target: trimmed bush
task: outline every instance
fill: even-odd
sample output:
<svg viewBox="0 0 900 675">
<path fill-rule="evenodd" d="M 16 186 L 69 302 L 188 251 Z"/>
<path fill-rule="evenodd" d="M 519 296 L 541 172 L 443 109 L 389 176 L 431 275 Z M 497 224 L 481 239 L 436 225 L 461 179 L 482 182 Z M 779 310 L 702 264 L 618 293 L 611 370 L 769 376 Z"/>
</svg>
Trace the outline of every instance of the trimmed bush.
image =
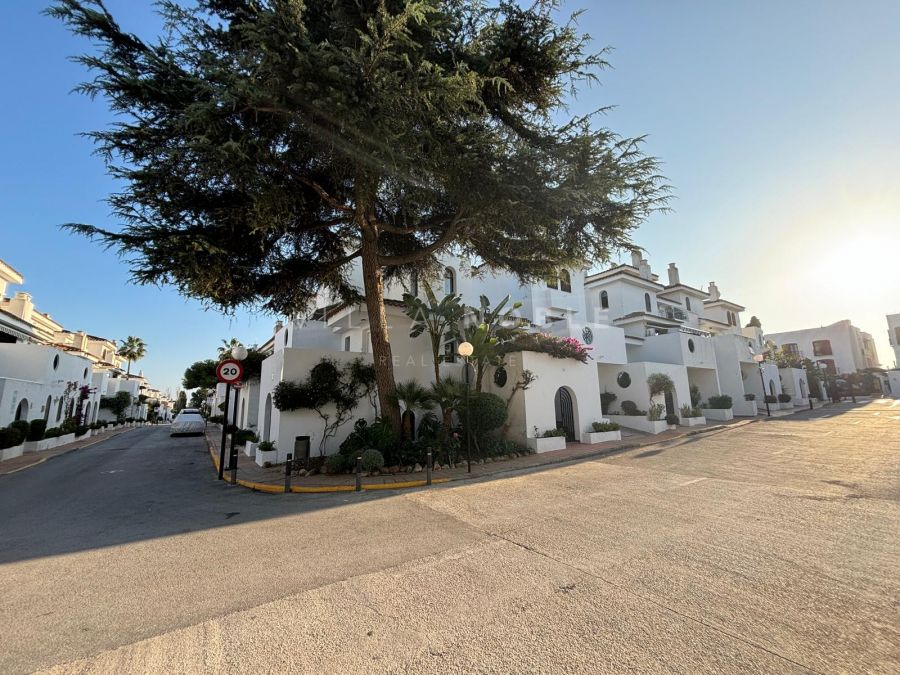
<svg viewBox="0 0 900 675">
<path fill-rule="evenodd" d="M 691 403 L 691 407 L 699 407 L 702 400 L 702 395 L 699 388 L 696 384 L 691 384 L 689 389 L 690 393 Z"/>
<path fill-rule="evenodd" d="M 485 434 L 499 428 L 507 421 L 507 409 L 505 401 L 500 397 L 494 394 L 485 392 L 471 395 L 469 403 L 469 413 L 472 432 L 475 438 L 480 438 Z M 460 418 L 465 424 L 466 416 L 466 410 L 463 405 L 459 412 Z"/>
<path fill-rule="evenodd" d="M 362 467 L 364 471 L 369 472 L 380 471 L 384 466 L 385 463 L 383 454 L 374 448 L 364 450 L 361 456 L 362 462 Z"/>
<path fill-rule="evenodd" d="M 706 407 L 710 409 L 731 409 L 733 406 L 732 398 L 728 395 L 719 395 L 715 396 L 710 396 Z"/>
<path fill-rule="evenodd" d="M 350 467 L 349 458 L 343 454 L 337 453 L 325 457 L 324 466 L 326 473 L 333 474 L 345 473 Z"/>
<path fill-rule="evenodd" d="M 594 422 L 592 425 L 592 430 L 597 433 L 606 432 L 610 432 L 620 430 L 620 425 L 616 423 L 610 422 L 609 423 L 603 422 Z"/>
<path fill-rule="evenodd" d="M 258 444 L 258 450 L 262 452 L 268 452 L 276 450 L 276 446 L 275 442 L 269 441 L 263 441 Z"/>
<path fill-rule="evenodd" d="M 528 454 L 530 451 L 514 441 L 499 439 L 489 438 L 479 443 L 483 457 L 501 457 L 512 454 Z"/>
<path fill-rule="evenodd" d="M 566 429 L 558 428 L 554 428 L 545 431 L 541 436 L 545 438 L 556 437 L 566 437 L 567 433 Z"/>
<path fill-rule="evenodd" d="M 38 441 L 43 440 L 47 425 L 46 419 L 37 419 L 31 421 L 27 438 L 28 441 Z"/>
<path fill-rule="evenodd" d="M 9 425 L 10 427 L 18 430 L 21 434 L 23 438 L 27 438 L 30 431 L 30 423 L 26 421 L 22 420 L 18 420 L 13 422 Z"/>
<path fill-rule="evenodd" d="M 792 400 L 792 396 L 790 394 L 786 393 L 782 393 L 777 396 L 779 402 L 782 403 L 787 403 L 791 401 Z"/>
<path fill-rule="evenodd" d="M 764 401 L 769 404 L 773 404 L 777 402 L 777 397 L 772 395 L 767 395 L 764 397 Z"/>
<path fill-rule="evenodd" d="M 602 409 L 607 412 L 610 407 L 617 399 L 617 394 L 605 391 L 600 394 Z"/>
<path fill-rule="evenodd" d="M 19 427 L 15 427 L 11 426 L 3 428 L 0 428 L 0 449 L 14 447 L 25 441 L 25 435 Z"/>
<path fill-rule="evenodd" d="M 80 437 L 85 435 L 88 431 L 89 427 L 85 425 L 80 425 L 76 427 L 75 432 L 76 437 Z"/>
<path fill-rule="evenodd" d="M 670 425 L 675 425 L 679 424 L 679 416 L 674 414 L 670 414 L 665 417 L 665 421 Z"/>
<path fill-rule="evenodd" d="M 234 433 L 235 444 L 239 446 L 244 446 L 248 442 L 257 442 L 258 440 L 256 433 L 248 429 L 238 429 L 232 433 Z"/>
<path fill-rule="evenodd" d="M 633 401 L 629 400 L 624 400 L 621 404 L 622 413 L 627 416 L 637 416 L 646 414 L 639 410 L 637 406 Z"/>
<path fill-rule="evenodd" d="M 44 435 L 43 434 L 44 439 L 53 438 L 57 438 L 63 434 L 62 430 L 58 427 L 54 427 L 45 430 Z"/>
<path fill-rule="evenodd" d="M 651 421 L 658 421 L 662 420 L 665 412 L 665 405 L 657 403 L 651 405 L 647 414 L 647 419 Z"/>
<path fill-rule="evenodd" d="M 746 401 L 755 401 L 756 397 L 754 393 L 748 393 L 744 395 L 745 402 Z"/>
</svg>

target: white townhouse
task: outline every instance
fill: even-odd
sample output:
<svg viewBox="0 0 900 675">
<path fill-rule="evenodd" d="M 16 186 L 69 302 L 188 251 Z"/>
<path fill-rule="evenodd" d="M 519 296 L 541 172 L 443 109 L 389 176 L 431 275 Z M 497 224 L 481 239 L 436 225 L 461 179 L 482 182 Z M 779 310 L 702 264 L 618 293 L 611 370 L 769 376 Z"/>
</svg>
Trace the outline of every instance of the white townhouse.
<svg viewBox="0 0 900 675">
<path fill-rule="evenodd" d="M 878 358 L 871 335 L 860 330 L 848 320 L 842 320 L 826 326 L 774 333 L 767 333 L 766 337 L 786 352 L 810 359 L 833 374 L 847 374 L 870 368 L 878 368 Z"/>
<path fill-rule="evenodd" d="M 723 393 L 732 396 L 734 414 L 756 416 L 764 395 L 777 396 L 787 389 L 775 364 L 764 361 L 761 370 L 753 356 L 764 352 L 764 336 L 757 327 L 741 328 L 742 306 L 723 298 L 714 282 L 707 291 L 682 283 L 675 263 L 668 267 L 668 283 L 663 285 L 646 260 L 635 252 L 630 265 L 619 265 L 591 275 L 585 269 L 563 269 L 544 282 L 522 285 L 514 277 L 474 266 L 466 259 L 448 256 L 443 259 L 443 273 L 430 284 L 436 295 L 460 294 L 464 304 L 477 306 L 483 294 L 495 305 L 508 294 L 513 302 L 520 302 L 519 318 L 527 321 L 531 331 L 580 340 L 590 350 L 591 360 L 557 359 L 543 353 L 526 351 L 509 354 L 505 368 L 488 369 L 482 389 L 507 399 L 525 369 L 537 376 L 534 386 L 509 398 L 510 438 L 526 444 L 549 428 L 564 428 L 569 440 L 582 440 L 605 412 L 620 412 L 622 401 L 630 401 L 643 411 L 651 406 L 647 377 L 658 372 L 670 376 L 675 390 L 653 402 L 665 404 L 667 414 L 679 414 L 682 405 L 691 403 L 691 388 L 698 390 L 702 401 Z M 252 416 L 243 405 L 258 401 L 256 429 L 261 440 L 274 441 L 279 449 L 278 462 L 290 451 L 295 457 L 317 456 L 322 434 L 322 420 L 310 410 L 279 411 L 272 402 L 272 392 L 281 381 L 302 381 L 324 356 L 343 363 L 358 358 L 369 364 L 373 355 L 365 304 L 337 302 L 323 296 L 310 316 L 277 323 L 273 337 L 264 346 L 272 354 L 264 361 L 257 394 L 247 387 L 233 402 L 239 409 L 240 427 L 252 428 Z M 428 387 L 435 379 L 429 336 L 410 337 L 411 320 L 403 311 L 402 295 L 407 292 L 423 297 L 422 283 L 414 279 L 390 284 L 384 292 L 396 381 L 415 380 Z M 446 360 L 440 366 L 441 377 L 463 378 L 462 369 L 455 357 L 457 345 L 448 335 L 442 347 Z M 334 452 L 353 427 L 349 422 L 324 444 L 326 454 Z M 378 414 L 374 402 L 362 401 L 354 415 L 370 421 Z M 786 373 L 798 394 L 794 405 L 807 405 L 797 383 L 806 376 L 800 371 Z M 646 431 L 645 420 L 617 414 L 616 422 Z M 609 411 L 601 410 L 600 398 L 603 391 L 617 395 Z M 350 276 L 357 287 L 363 287 L 358 267 Z"/>
</svg>

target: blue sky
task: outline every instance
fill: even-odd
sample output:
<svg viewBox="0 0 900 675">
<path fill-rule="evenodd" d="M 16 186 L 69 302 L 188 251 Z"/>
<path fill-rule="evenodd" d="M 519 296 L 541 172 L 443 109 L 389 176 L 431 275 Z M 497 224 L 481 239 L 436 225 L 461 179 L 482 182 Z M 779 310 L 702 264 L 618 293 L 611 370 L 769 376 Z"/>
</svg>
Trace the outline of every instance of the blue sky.
<svg viewBox="0 0 900 675">
<path fill-rule="evenodd" d="M 596 1 L 567 2 L 567 9 L 585 8 L 578 25 L 592 35 L 596 47 L 612 46 L 611 69 L 601 74 L 601 84 L 581 92 L 573 112 L 614 104 L 605 122 L 622 135 L 648 134 L 647 150 L 663 160 L 665 173 L 675 188 L 672 212 L 653 216 L 636 234 L 636 242 L 647 249 L 653 269 L 663 276 L 668 262 L 678 262 L 684 282 L 704 286 L 713 279 L 726 296 L 746 305 L 772 332 L 849 319 L 875 336 L 882 364 L 891 365 L 884 314 L 900 311 L 900 131 L 900 39 L 900 4 L 892 0 L 848 2 Z M 43 0 L 7 2 L 0 31 L 0 67 L 4 105 L 0 106 L 0 257 L 21 271 L 39 306 L 68 328 L 116 338 L 139 334 L 149 345 L 148 357 L 138 365 L 158 386 L 176 388 L 186 364 L 214 353 L 220 339 L 235 336 L 250 344 L 267 338 L 275 318 L 241 313 L 227 319 L 170 290 L 129 285 L 127 267 L 113 253 L 56 229 L 59 223 L 75 221 L 114 226 L 103 199 L 115 186 L 80 132 L 100 128 L 111 120 L 104 102 L 68 93 L 86 74 L 66 58 L 88 47 L 40 12 L 48 3 Z M 159 26 L 148 1 L 108 0 L 108 6 L 126 28 L 142 34 Z"/>
</svg>

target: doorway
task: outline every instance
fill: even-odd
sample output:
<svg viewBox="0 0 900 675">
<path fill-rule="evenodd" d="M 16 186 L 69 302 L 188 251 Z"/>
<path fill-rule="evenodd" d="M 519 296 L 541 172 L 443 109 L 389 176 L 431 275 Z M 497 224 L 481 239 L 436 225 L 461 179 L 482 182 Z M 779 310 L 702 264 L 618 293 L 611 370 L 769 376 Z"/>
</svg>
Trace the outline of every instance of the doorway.
<svg viewBox="0 0 900 675">
<path fill-rule="evenodd" d="M 565 430 L 567 441 L 576 441 L 573 397 L 567 387 L 562 387 L 557 390 L 554 400 L 556 427 Z"/>
</svg>

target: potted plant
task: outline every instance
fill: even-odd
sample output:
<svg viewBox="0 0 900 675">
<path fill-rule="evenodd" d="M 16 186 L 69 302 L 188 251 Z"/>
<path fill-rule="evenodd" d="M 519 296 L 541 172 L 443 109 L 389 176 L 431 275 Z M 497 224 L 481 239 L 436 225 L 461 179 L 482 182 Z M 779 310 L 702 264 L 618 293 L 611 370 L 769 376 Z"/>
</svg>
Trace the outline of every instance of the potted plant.
<svg viewBox="0 0 900 675">
<path fill-rule="evenodd" d="M 710 396 L 706 405 L 701 408 L 704 418 L 719 421 L 728 421 L 733 419 L 733 402 L 731 396 L 723 394 L 723 395 Z"/>
<path fill-rule="evenodd" d="M 612 422 L 602 421 L 592 423 L 592 430 L 583 434 L 581 439 L 583 443 L 590 444 L 621 440 L 620 424 Z"/>
<path fill-rule="evenodd" d="M 793 409 L 792 396 L 787 393 L 780 393 L 777 397 L 780 409 Z"/>
<path fill-rule="evenodd" d="M 566 445 L 566 430 L 558 428 L 550 429 L 540 434 L 536 426 L 534 429 L 535 434 L 533 438 L 527 438 L 527 444 L 534 452 L 539 453 L 565 449 Z"/>
<path fill-rule="evenodd" d="M 618 421 L 621 426 L 652 434 L 657 434 L 666 430 L 668 426 L 664 419 L 662 419 L 665 408 L 662 404 L 651 405 L 650 411 L 640 410 L 633 401 L 626 400 L 621 403 L 622 415 Z"/>
<path fill-rule="evenodd" d="M 277 463 L 277 458 L 278 452 L 275 442 L 269 441 L 263 441 L 257 444 L 255 463 L 260 466 L 270 465 Z"/>
<path fill-rule="evenodd" d="M 690 427 L 704 425 L 706 424 L 706 420 L 699 407 L 693 407 L 687 404 L 681 405 L 680 414 L 680 425 Z"/>
</svg>

